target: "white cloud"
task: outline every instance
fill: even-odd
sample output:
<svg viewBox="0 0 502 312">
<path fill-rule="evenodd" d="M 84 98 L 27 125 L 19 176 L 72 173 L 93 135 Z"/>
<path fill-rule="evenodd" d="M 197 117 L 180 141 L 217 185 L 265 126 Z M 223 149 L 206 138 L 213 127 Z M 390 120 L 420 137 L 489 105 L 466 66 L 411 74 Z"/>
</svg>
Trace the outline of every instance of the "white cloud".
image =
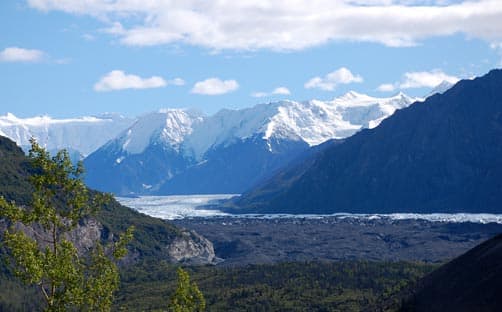
<svg viewBox="0 0 502 312">
<path fill-rule="evenodd" d="M 285 87 L 279 87 L 275 88 L 272 92 L 272 94 L 277 95 L 290 95 L 291 93 L 289 89 Z"/>
<path fill-rule="evenodd" d="M 393 84 L 381 84 L 381 85 L 377 87 L 377 90 L 381 92 L 391 92 L 395 90 L 396 88 L 397 87 Z"/>
<path fill-rule="evenodd" d="M 354 75 L 349 69 L 343 67 L 335 71 L 329 73 L 322 78 L 318 76 L 312 78 L 304 84 L 304 87 L 308 89 L 312 88 L 316 88 L 327 91 L 333 91 L 337 85 L 342 84 L 359 83 L 363 81 L 362 77 L 358 75 Z"/>
<path fill-rule="evenodd" d="M 111 25 L 111 31 L 123 44 L 142 46 L 175 43 L 183 43 L 218 50 L 226 49 L 241 50 L 269 49 L 276 50 L 298 50 L 338 40 L 376 42 L 389 46 L 412 46 L 427 38 L 462 33 L 471 38 L 479 38 L 490 42 L 500 42 L 502 38 L 502 7 L 500 0 L 346 0 L 342 1 L 324 0 L 268 0 L 211 1 L 201 0 L 171 1 L 159 0 L 140 1 L 136 0 L 94 0 L 90 1 L 72 0 L 28 0 L 28 4 L 33 8 L 44 11 L 58 10 L 73 14 L 90 15 Z"/>
<path fill-rule="evenodd" d="M 222 80 L 218 78 L 208 78 L 208 79 L 195 83 L 190 93 L 198 94 L 211 95 L 219 95 L 227 93 L 234 91 L 238 89 L 239 85 L 236 80 Z"/>
<path fill-rule="evenodd" d="M 39 62 L 43 60 L 45 56 L 45 54 L 43 51 L 34 49 L 27 49 L 16 47 L 9 47 L 4 49 L 4 50 L 0 52 L 0 61 L 5 62 Z"/>
<path fill-rule="evenodd" d="M 445 81 L 454 84 L 460 80 L 460 78 L 455 76 L 449 75 L 438 69 L 434 69 L 436 70 L 428 71 L 406 72 L 400 81 L 393 83 L 388 83 L 382 84 L 376 88 L 377 90 L 383 92 L 391 92 L 397 89 L 426 88 L 434 88 L 441 84 L 441 83 Z"/>
<path fill-rule="evenodd" d="M 166 86 L 167 82 L 161 77 L 157 76 L 153 76 L 149 78 L 142 78 L 136 75 L 127 74 L 120 70 L 113 70 L 101 78 L 94 86 L 94 90 L 99 92 L 108 91 L 120 90 L 127 89 L 138 89 L 157 88 Z"/>
<path fill-rule="evenodd" d="M 439 85 L 444 81 L 454 84 L 460 80 L 458 77 L 453 76 L 445 74 L 442 70 L 434 70 L 432 71 L 410 72 L 404 73 L 404 79 L 399 85 L 400 89 L 419 88 L 426 87 L 433 88 Z"/>
<path fill-rule="evenodd" d="M 271 92 L 255 92 L 251 94 L 252 97 L 261 98 L 261 97 L 265 97 L 273 95 L 290 95 L 291 93 L 289 89 L 285 87 L 277 87 Z"/>
</svg>

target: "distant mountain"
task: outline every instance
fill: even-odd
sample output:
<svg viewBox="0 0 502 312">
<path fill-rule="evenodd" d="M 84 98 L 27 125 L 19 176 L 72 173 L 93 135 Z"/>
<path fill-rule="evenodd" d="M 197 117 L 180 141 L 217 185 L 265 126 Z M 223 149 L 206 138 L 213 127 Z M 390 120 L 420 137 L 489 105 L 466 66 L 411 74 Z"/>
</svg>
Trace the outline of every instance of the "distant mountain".
<svg viewBox="0 0 502 312">
<path fill-rule="evenodd" d="M 438 85 L 432 89 L 426 97 L 428 97 L 432 96 L 436 94 L 442 94 L 452 87 L 453 87 L 454 84 L 450 82 L 445 80 Z"/>
<path fill-rule="evenodd" d="M 425 101 L 400 110 L 384 121 L 377 128 L 362 131 L 339 144 L 328 147 L 309 162 L 284 170 L 267 181 L 236 200 L 234 210 L 239 212 L 260 213 L 321 213 L 350 212 L 354 213 L 429 212 L 481 212 L 502 213 L 502 185 L 502 70 L 494 70 L 483 77 L 472 80 L 463 80 L 444 93 L 431 96 Z"/>
<path fill-rule="evenodd" d="M 502 235 L 498 235 L 434 271 L 423 279 L 419 281 L 418 285 L 411 295 L 404 302 L 401 311 L 425 311 L 429 312 L 440 311 L 476 312 L 487 311 L 499 311 L 502 304 L 500 293 L 502 289 L 502 268 L 501 264 L 502 254 Z"/>
<path fill-rule="evenodd" d="M 117 114 L 106 114 L 94 117 L 82 117 L 70 119 L 56 119 L 46 116 L 42 116 L 30 118 L 19 118 L 10 113 L 4 116 L 0 116 L 0 135 L 5 136 L 13 140 L 21 147 L 26 150 L 30 147 L 29 138 L 34 137 L 40 145 L 52 152 L 62 149 L 67 149 L 74 158 L 83 158 L 97 149 L 109 140 L 115 137 L 121 132 L 132 124 L 134 120 Z"/>
<path fill-rule="evenodd" d="M 396 110 L 408 106 L 416 100 L 401 93 L 389 98 L 375 98 L 352 91 L 331 101 L 321 101 L 315 100 L 303 102 L 285 101 L 259 105 L 241 110 L 223 110 L 212 116 L 206 117 L 192 111 L 180 110 L 167 110 L 143 116 L 127 130 L 85 159 L 87 171 L 87 184 L 97 189 L 123 195 L 142 194 L 240 193 L 267 177 L 313 146 L 334 138 L 338 139 L 350 136 L 363 128 L 373 128 Z"/>
<path fill-rule="evenodd" d="M 171 109 L 147 114 L 139 118 L 135 123 L 112 140 L 87 157 L 83 162 L 86 169 L 86 183 L 92 188 L 117 194 L 139 194 L 149 192 L 169 179 L 183 171 L 194 162 L 190 157 L 186 156 L 182 149 L 182 144 L 186 136 L 192 132 L 195 125 L 203 121 L 203 117 L 199 113 L 181 110 Z"/>
</svg>

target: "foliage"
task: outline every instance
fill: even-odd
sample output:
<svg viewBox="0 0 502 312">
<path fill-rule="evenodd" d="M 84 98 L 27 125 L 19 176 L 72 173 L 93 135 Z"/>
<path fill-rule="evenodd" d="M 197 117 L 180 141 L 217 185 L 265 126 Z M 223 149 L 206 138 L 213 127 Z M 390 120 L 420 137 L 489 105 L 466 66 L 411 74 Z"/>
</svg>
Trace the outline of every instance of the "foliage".
<svg viewBox="0 0 502 312">
<path fill-rule="evenodd" d="M 169 251 L 165 246 L 170 244 L 174 239 L 180 235 L 180 230 L 175 226 L 167 221 L 145 215 L 134 210 L 120 205 L 116 200 L 112 198 L 101 206 L 95 217 L 102 226 L 103 237 L 116 236 L 126 231 L 129 225 L 133 224 L 135 228 L 133 241 L 128 245 L 130 253 L 125 261 L 129 263 L 131 259 L 164 259 L 169 257 Z M 30 183 L 30 177 L 37 172 L 23 152 L 14 142 L 0 135 L 0 195 L 8 201 L 15 200 L 17 205 L 29 205 L 32 200 L 33 187 Z M 95 197 L 98 192 L 89 190 L 89 197 Z"/>
<path fill-rule="evenodd" d="M 125 246 L 132 238 L 132 228 L 130 228 L 112 248 L 102 246 L 99 240 L 89 254 L 80 253 L 69 239 L 69 234 L 90 215 L 95 214 L 104 203 L 110 200 L 108 195 L 102 194 L 90 195 L 81 178 L 83 171 L 82 165 L 73 166 L 67 152 L 63 150 L 52 157 L 33 140 L 29 156 L 34 173 L 29 177 L 34 190 L 30 205 L 21 207 L 0 197 L 0 215 L 10 223 L 4 233 L 4 243 L 8 250 L 15 274 L 25 283 L 36 286 L 42 294 L 48 311 L 82 310 L 101 311 L 110 310 L 113 299 L 113 293 L 119 285 L 118 270 L 114 261 L 125 255 Z"/>
<path fill-rule="evenodd" d="M 187 271 L 186 271 L 181 268 L 177 268 L 178 280 L 178 284 L 176 290 L 171 298 L 170 302 L 169 309 L 174 312 L 200 312 L 205 311 L 206 302 L 203 295 L 199 289 L 196 283 L 190 281 L 190 277 Z"/>
<path fill-rule="evenodd" d="M 303 262 L 254 265 L 239 267 L 222 267 L 206 266 L 185 268 L 204 294 L 207 311 L 358 311 L 373 308 L 383 303 L 387 306 L 397 306 L 400 299 L 394 296 L 414 284 L 418 279 L 431 271 L 435 266 L 421 263 L 391 262 L 344 261 L 346 262 Z M 162 309 L 165 305 L 165 298 L 176 291 L 176 267 L 165 262 L 147 261 L 121 270 L 121 286 L 116 297 L 115 308 L 125 307 L 130 311 L 148 311 Z"/>
</svg>

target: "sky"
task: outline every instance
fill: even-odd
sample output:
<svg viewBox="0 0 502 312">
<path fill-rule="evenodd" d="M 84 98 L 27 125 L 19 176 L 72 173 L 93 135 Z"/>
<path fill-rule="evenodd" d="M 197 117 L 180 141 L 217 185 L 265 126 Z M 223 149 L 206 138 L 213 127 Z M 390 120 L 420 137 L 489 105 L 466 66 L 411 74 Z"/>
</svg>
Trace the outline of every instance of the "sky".
<svg viewBox="0 0 502 312">
<path fill-rule="evenodd" d="M 9 112 L 19 117 L 46 115 L 56 118 L 66 118 L 114 112 L 133 117 L 164 108 L 193 108 L 211 115 L 222 108 L 235 109 L 286 99 L 300 101 L 312 99 L 330 100 L 351 90 L 379 97 L 388 97 L 401 91 L 412 96 L 423 96 L 444 80 L 452 83 L 484 74 L 490 70 L 502 66 L 502 0 L 461 1 L 457 0 L 274 0 L 1 0 L 0 8 L 0 116 Z"/>
</svg>

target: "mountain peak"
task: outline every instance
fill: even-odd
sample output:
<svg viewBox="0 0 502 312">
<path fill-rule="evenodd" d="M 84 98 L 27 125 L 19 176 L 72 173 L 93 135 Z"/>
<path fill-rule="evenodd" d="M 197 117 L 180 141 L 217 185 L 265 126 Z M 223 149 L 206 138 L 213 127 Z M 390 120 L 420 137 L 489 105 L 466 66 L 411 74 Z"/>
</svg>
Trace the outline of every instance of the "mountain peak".
<svg viewBox="0 0 502 312">
<path fill-rule="evenodd" d="M 363 100 L 374 99 L 370 96 L 365 94 L 362 94 L 352 90 L 351 90 L 339 97 L 337 99 L 345 101 Z"/>
<path fill-rule="evenodd" d="M 400 91 L 393 96 L 392 97 L 392 98 L 396 98 L 409 97 L 409 96 L 402 91 Z"/>
<path fill-rule="evenodd" d="M 201 115 L 192 111 L 183 109 L 162 109 L 155 112 L 151 112 L 142 116 L 117 139 L 124 151 L 130 154 L 139 154 L 152 142 L 158 142 L 177 149 L 187 135 L 191 133 L 195 124 L 199 123 L 204 119 Z"/>
<path fill-rule="evenodd" d="M 452 87 L 454 84 L 448 81 L 444 80 L 430 91 L 428 95 L 425 97 L 428 97 L 437 94 L 442 94 Z"/>
</svg>

